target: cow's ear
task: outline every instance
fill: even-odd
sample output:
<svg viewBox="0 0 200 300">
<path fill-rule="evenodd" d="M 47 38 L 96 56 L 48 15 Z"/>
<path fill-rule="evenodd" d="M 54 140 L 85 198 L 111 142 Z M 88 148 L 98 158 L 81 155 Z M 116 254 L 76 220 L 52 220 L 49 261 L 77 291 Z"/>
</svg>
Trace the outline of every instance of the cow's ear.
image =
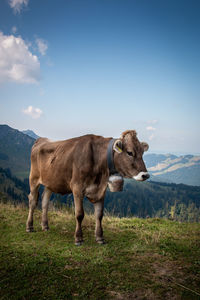
<svg viewBox="0 0 200 300">
<path fill-rule="evenodd" d="M 123 151 L 122 148 L 122 140 L 119 139 L 115 141 L 113 145 L 113 150 L 117 152 L 117 153 L 121 153 Z"/>
<path fill-rule="evenodd" d="M 149 145 L 147 143 L 143 142 L 141 144 L 143 148 L 144 151 L 148 151 L 149 147 Z"/>
</svg>

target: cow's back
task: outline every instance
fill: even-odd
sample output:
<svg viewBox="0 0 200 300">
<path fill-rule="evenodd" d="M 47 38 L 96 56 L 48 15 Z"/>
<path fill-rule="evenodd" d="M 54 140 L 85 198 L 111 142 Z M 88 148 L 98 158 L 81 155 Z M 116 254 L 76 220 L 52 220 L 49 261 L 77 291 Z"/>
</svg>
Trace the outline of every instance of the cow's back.
<svg viewBox="0 0 200 300">
<path fill-rule="evenodd" d="M 67 140 L 61 141 L 52 142 L 46 138 L 41 138 L 36 141 L 32 148 L 31 159 L 31 166 L 30 179 L 44 185 L 54 192 L 63 194 L 71 192 L 71 181 L 76 178 L 77 181 L 81 181 L 81 176 L 85 178 L 86 177 L 92 175 L 94 166 L 94 157 L 92 148 L 94 147 L 94 143 L 104 138 L 96 136 L 90 135 L 84 136 Z"/>
<path fill-rule="evenodd" d="M 49 188 L 54 192 L 56 192 L 64 194 L 71 191 L 67 177 L 70 177 L 72 172 L 72 164 L 70 163 L 72 154 L 73 153 L 74 143 L 70 142 L 70 140 L 53 142 L 45 138 L 39 138 L 35 143 L 32 148 L 31 157 L 31 165 L 30 180 L 35 181 Z"/>
</svg>

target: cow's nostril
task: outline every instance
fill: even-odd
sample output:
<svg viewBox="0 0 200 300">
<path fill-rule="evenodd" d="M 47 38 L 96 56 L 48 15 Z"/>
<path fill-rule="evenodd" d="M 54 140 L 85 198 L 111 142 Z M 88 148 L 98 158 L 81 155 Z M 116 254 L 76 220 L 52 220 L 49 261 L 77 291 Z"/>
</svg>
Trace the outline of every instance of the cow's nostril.
<svg viewBox="0 0 200 300">
<path fill-rule="evenodd" d="M 143 180 L 147 180 L 150 176 L 148 173 L 147 174 L 143 174 L 142 176 Z"/>
</svg>

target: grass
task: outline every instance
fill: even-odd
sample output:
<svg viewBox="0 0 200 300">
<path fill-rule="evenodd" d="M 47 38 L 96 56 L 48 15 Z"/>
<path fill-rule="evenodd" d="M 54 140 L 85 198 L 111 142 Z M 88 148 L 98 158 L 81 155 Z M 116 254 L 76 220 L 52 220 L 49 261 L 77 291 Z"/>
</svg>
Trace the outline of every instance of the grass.
<svg viewBox="0 0 200 300">
<path fill-rule="evenodd" d="M 116 299 L 200 299 L 200 224 L 179 223 L 163 219 L 149 219 L 104 217 L 103 225 L 104 229 L 104 234 L 107 244 L 103 245 L 96 244 L 94 238 L 95 221 L 93 216 L 86 216 L 83 222 L 84 244 L 80 248 L 74 245 L 75 220 L 73 214 L 66 211 L 49 211 L 49 217 L 50 231 L 42 232 L 40 225 L 41 211 L 37 210 L 35 214 L 35 233 L 25 233 L 25 224 L 28 211 L 25 207 L 19 206 L 15 207 L 8 204 L 0 204 L 0 299 Z"/>
</svg>

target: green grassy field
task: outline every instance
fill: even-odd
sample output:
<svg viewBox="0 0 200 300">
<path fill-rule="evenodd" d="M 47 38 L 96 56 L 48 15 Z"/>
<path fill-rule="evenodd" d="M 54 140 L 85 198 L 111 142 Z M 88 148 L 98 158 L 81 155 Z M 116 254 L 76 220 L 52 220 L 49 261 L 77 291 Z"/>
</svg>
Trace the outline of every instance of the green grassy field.
<svg viewBox="0 0 200 300">
<path fill-rule="evenodd" d="M 35 214 L 35 233 L 25 233 L 25 224 L 27 216 L 27 208 L 0 203 L 0 271 L 1 276 L 0 291 L 0 299 L 171 299 L 200 299 L 200 224 L 179 223 L 162 219 L 146 219 L 105 217 L 103 222 L 104 234 L 107 244 L 103 245 L 96 244 L 94 238 L 94 230 L 95 222 L 93 216 L 86 216 L 83 222 L 84 244 L 80 247 L 74 246 L 74 238 L 75 220 L 73 214 L 66 211 L 50 211 L 49 216 L 50 231 L 42 232 L 40 225 L 41 212 L 37 210 Z"/>
</svg>

